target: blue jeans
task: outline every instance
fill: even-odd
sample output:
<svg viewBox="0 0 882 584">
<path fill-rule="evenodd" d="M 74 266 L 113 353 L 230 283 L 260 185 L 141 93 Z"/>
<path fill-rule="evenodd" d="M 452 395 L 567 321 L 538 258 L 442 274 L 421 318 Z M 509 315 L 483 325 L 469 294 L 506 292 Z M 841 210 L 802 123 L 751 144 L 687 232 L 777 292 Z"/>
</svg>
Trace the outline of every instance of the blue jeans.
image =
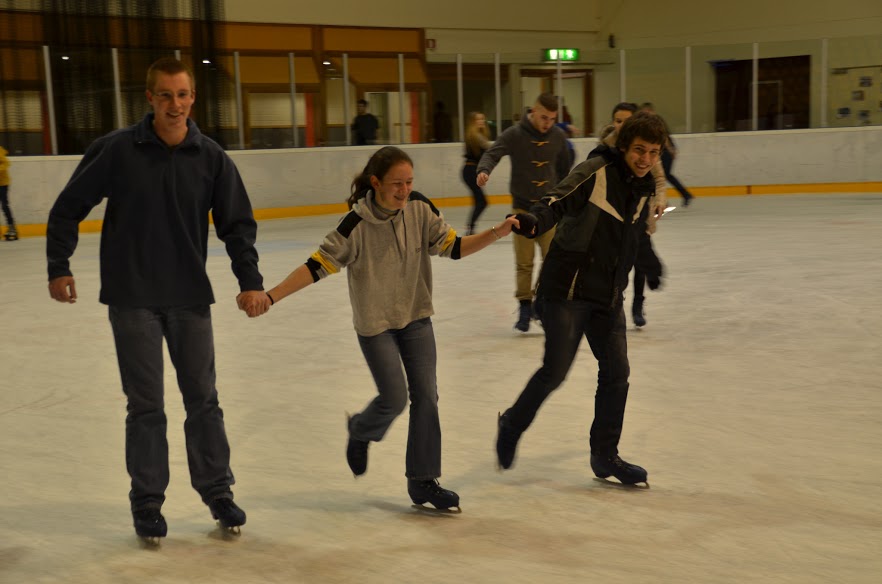
<svg viewBox="0 0 882 584">
<path fill-rule="evenodd" d="M 381 441 L 392 423 L 404 410 L 410 396 L 410 414 L 406 458 L 406 477 L 417 480 L 432 479 L 441 476 L 441 440 L 436 373 L 436 347 L 431 318 L 425 318 L 412 322 L 401 329 L 388 330 L 372 337 L 358 336 L 359 343 L 375 381 L 379 393 L 362 412 L 351 417 L 349 431 L 353 438 L 365 441 Z"/>
<path fill-rule="evenodd" d="M 514 405 L 506 413 L 512 430 L 524 432 L 531 424 L 539 408 L 552 391 L 561 385 L 568 373 L 584 334 L 598 363 L 598 380 L 595 398 L 595 416 L 590 432 L 590 445 L 592 454 L 607 456 L 617 454 L 629 386 L 628 380 L 630 371 L 628 363 L 624 313 L 620 302 L 615 312 L 588 302 L 540 299 L 535 306 L 545 331 L 545 353 L 542 366 L 532 377 Z"/>
<path fill-rule="evenodd" d="M 166 341 L 187 413 L 184 428 L 191 483 L 206 503 L 216 498 L 231 497 L 230 487 L 235 481 L 229 466 L 230 451 L 215 385 L 216 373 L 210 307 L 206 305 L 168 308 L 137 308 L 109 307 L 109 317 L 113 330 L 123 390 L 127 398 L 126 439 L 126 466 L 131 479 L 130 501 L 133 510 L 162 506 L 169 481 L 168 448 L 166 435 L 167 423 L 164 411 L 163 362 L 163 337 Z"/>
</svg>

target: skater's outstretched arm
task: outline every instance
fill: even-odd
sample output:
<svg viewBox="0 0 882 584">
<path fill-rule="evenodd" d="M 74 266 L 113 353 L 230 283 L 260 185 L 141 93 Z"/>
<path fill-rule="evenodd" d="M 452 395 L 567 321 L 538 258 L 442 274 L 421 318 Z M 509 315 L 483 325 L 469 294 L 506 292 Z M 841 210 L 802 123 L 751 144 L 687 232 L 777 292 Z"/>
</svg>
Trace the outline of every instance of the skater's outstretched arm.
<svg viewBox="0 0 882 584">
<path fill-rule="evenodd" d="M 302 264 L 292 272 L 280 283 L 272 289 L 268 291 L 268 295 L 274 304 L 288 296 L 314 283 L 314 278 L 312 273 L 307 264 Z"/>
<path fill-rule="evenodd" d="M 462 237 L 460 248 L 460 257 L 463 258 L 481 250 L 503 237 L 508 236 L 512 231 L 512 227 L 519 227 L 519 222 L 515 215 L 507 218 L 503 223 L 481 233 Z"/>
</svg>

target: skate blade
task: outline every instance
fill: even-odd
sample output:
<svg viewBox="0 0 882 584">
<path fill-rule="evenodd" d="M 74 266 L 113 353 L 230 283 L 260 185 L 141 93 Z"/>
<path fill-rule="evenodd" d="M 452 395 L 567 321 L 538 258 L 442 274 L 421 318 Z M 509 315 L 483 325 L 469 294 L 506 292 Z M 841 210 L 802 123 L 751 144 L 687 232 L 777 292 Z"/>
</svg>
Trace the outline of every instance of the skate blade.
<svg viewBox="0 0 882 584">
<path fill-rule="evenodd" d="M 423 505 L 414 503 L 411 507 L 428 514 L 437 515 L 457 515 L 462 513 L 462 510 L 460 506 L 439 509 L 432 506 Z"/>
<path fill-rule="evenodd" d="M 164 538 L 157 536 L 147 536 L 137 535 L 142 548 L 146 548 L 151 549 L 160 547 L 161 541 Z"/>
<path fill-rule="evenodd" d="M 606 486 L 614 488 L 648 490 L 650 487 L 648 481 L 643 481 L 636 483 L 623 483 L 617 480 L 610 480 L 606 478 L 594 477 L 594 481 L 600 482 Z"/>
<path fill-rule="evenodd" d="M 241 534 L 241 526 L 227 526 L 223 525 L 219 520 L 217 523 L 219 529 L 224 533 L 229 535 L 240 536 Z"/>
</svg>

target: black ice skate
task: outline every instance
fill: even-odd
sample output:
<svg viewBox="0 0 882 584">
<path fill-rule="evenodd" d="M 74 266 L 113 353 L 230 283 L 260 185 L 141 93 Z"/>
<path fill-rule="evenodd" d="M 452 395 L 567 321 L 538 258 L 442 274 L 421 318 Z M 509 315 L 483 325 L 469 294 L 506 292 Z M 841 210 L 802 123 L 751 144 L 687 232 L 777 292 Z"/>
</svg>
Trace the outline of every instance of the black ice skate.
<svg viewBox="0 0 882 584">
<path fill-rule="evenodd" d="M 530 322 L 533 316 L 532 305 L 530 301 L 522 301 L 519 308 L 519 317 L 514 327 L 517 330 L 525 333 L 529 331 L 530 326 Z"/>
<path fill-rule="evenodd" d="M 517 446 L 522 433 L 517 431 L 512 428 L 508 419 L 508 413 L 500 414 L 498 420 L 498 432 L 496 444 L 497 460 L 499 469 L 510 469 L 513 463 L 516 453 Z"/>
<path fill-rule="evenodd" d="M 643 310 L 643 302 L 635 302 L 632 307 L 632 316 L 634 325 L 639 329 L 646 325 L 646 321 Z"/>
<path fill-rule="evenodd" d="M 458 494 L 454 492 L 441 487 L 437 479 L 427 480 L 418 480 L 408 479 L 408 493 L 417 508 L 431 510 L 423 505 L 429 502 L 438 511 L 457 513 L 461 513 L 461 509 L 459 506 L 460 499 Z"/>
<path fill-rule="evenodd" d="M 224 497 L 212 500 L 208 505 L 213 518 L 218 521 L 221 527 L 234 534 L 240 534 L 240 526 L 246 524 L 246 515 L 244 511 L 235 504 L 231 498 Z"/>
<path fill-rule="evenodd" d="M 136 510 L 132 512 L 135 531 L 138 536 L 148 543 L 154 545 L 158 545 L 159 539 L 167 535 L 167 524 L 165 519 L 158 508 L 148 508 L 146 509 Z"/>
<path fill-rule="evenodd" d="M 603 479 L 613 476 L 623 484 L 628 485 L 633 485 L 639 483 L 646 483 L 648 487 L 647 476 L 647 471 L 641 467 L 629 463 L 621 459 L 617 454 L 609 457 L 604 457 L 592 454 L 590 458 L 591 467 L 596 476 Z"/>
<path fill-rule="evenodd" d="M 10 241 L 14 241 L 19 239 L 18 233 L 15 226 L 10 226 L 4 235 L 5 240 Z"/>
<path fill-rule="evenodd" d="M 348 464 L 355 477 L 365 474 L 367 469 L 368 457 L 368 450 L 369 442 L 360 440 L 353 438 L 350 433 L 347 445 L 346 456 Z M 347 430 L 351 432 L 351 417 L 347 415 Z"/>
</svg>

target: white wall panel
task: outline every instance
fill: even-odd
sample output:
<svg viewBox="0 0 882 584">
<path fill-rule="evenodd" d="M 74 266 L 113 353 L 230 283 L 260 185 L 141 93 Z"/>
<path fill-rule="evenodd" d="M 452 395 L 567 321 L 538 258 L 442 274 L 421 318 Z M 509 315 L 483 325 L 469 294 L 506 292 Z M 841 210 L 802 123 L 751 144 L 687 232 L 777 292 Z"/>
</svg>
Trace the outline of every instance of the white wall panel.
<svg viewBox="0 0 882 584">
<path fill-rule="evenodd" d="M 878 165 L 878 152 L 882 151 L 882 127 L 827 129 L 684 135 L 676 137 L 680 152 L 673 170 L 687 187 L 860 182 L 882 181 L 882 165 Z M 243 178 L 255 208 L 271 208 L 342 203 L 348 198 L 350 181 L 365 165 L 375 147 L 325 148 L 229 152 Z M 13 208 L 20 223 L 45 223 L 54 200 L 69 178 L 80 158 L 76 156 L 12 157 L 10 196 Z M 470 193 L 461 180 L 462 144 L 407 145 L 405 149 L 415 162 L 415 188 L 431 198 L 464 197 Z M 495 170 L 485 190 L 487 194 L 507 194 L 510 167 L 507 156 Z M 574 139 L 578 160 L 583 160 L 596 144 L 595 138 Z M 100 219 L 104 212 L 100 207 L 88 219 Z"/>
</svg>

